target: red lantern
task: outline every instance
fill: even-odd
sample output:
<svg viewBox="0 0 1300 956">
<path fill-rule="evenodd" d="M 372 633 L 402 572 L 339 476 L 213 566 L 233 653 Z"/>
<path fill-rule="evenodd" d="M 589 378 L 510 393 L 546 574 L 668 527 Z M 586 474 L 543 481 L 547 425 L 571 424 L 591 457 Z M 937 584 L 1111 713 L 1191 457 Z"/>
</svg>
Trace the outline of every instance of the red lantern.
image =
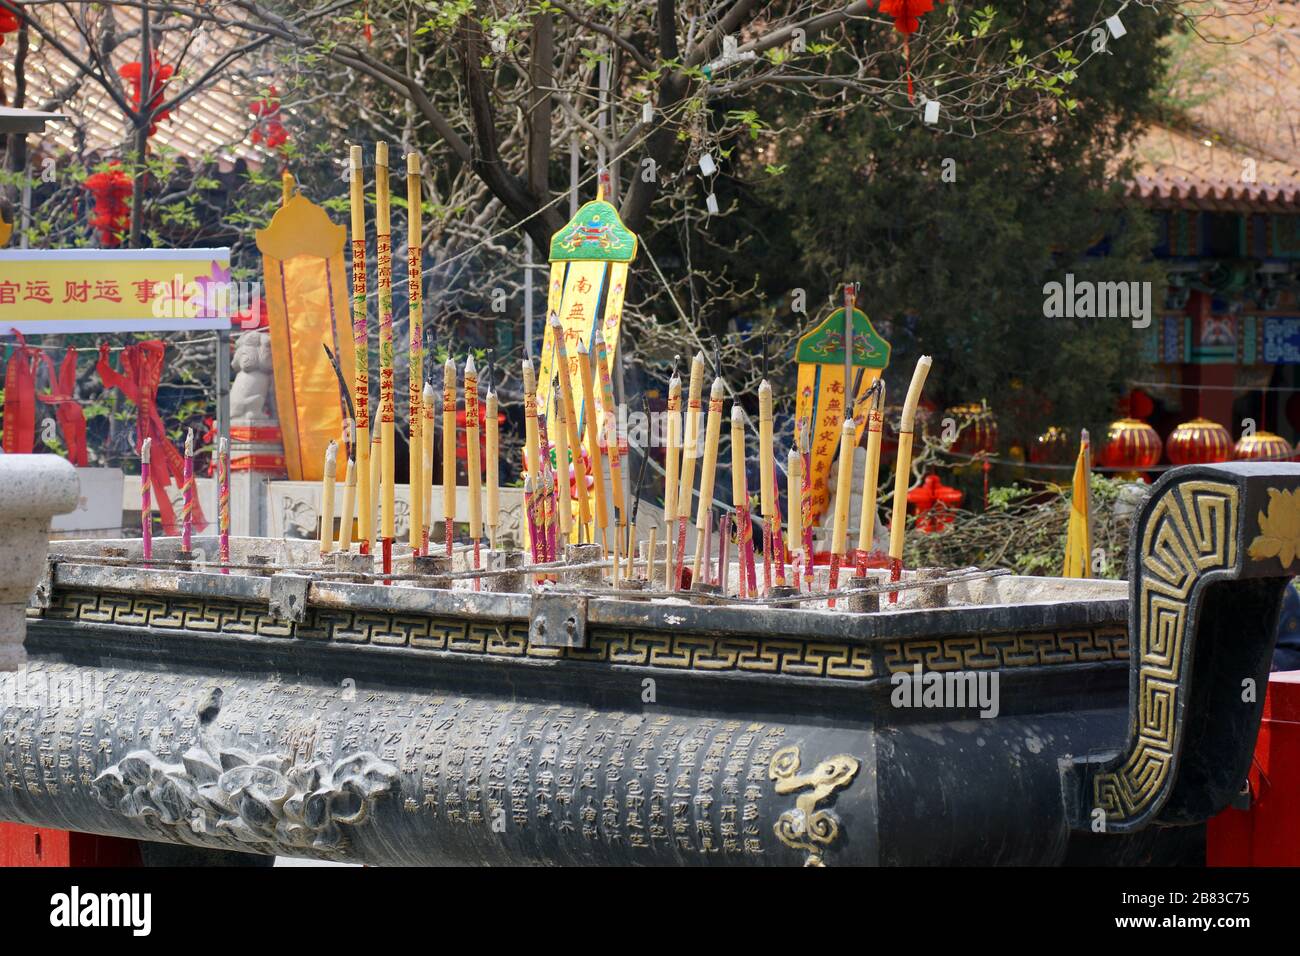
<svg viewBox="0 0 1300 956">
<path fill-rule="evenodd" d="M 254 102 L 250 107 L 251 114 L 257 119 L 249 140 L 256 145 L 263 144 L 270 149 L 276 149 L 288 142 L 288 132 L 280 119 L 280 104 L 277 88 L 273 84 L 269 89 L 267 97 Z"/>
<path fill-rule="evenodd" d="M 5 35 L 15 32 L 20 28 L 20 22 L 16 14 L 7 9 L 0 8 L 0 46 L 4 43 Z"/>
<path fill-rule="evenodd" d="M 1047 430 L 1036 438 L 1029 451 L 1029 462 L 1036 464 L 1065 464 L 1069 462 L 1071 456 L 1070 439 L 1066 431 L 1058 426 L 1050 426 Z"/>
<path fill-rule="evenodd" d="M 1240 461 L 1291 461 L 1296 454 L 1286 439 L 1274 433 L 1266 431 L 1257 431 L 1252 434 L 1244 435 L 1237 442 L 1233 452 L 1233 459 Z"/>
<path fill-rule="evenodd" d="M 919 18 L 933 9 L 935 0 L 880 0 L 879 8 L 880 12 L 893 18 L 895 29 L 904 35 L 904 50 L 907 63 L 907 75 L 909 99 L 913 98 L 913 85 L 910 64 L 910 55 L 909 38 L 919 27 Z"/>
<path fill-rule="evenodd" d="M 174 69 L 171 65 L 161 64 L 156 53 L 151 55 L 149 110 L 154 111 L 163 103 L 163 86 L 173 75 Z M 137 61 L 124 64 L 118 71 L 120 76 L 132 85 L 131 103 L 136 111 L 141 111 L 142 97 L 141 93 L 143 66 L 142 62 Z M 154 113 L 148 135 L 153 136 L 157 130 L 158 123 L 169 117 L 169 110 Z"/>
<path fill-rule="evenodd" d="M 1165 446 L 1169 460 L 1176 465 L 1203 464 L 1226 462 L 1232 457 L 1233 445 L 1230 434 L 1226 428 L 1216 422 L 1199 417 L 1179 425 L 1170 433 Z"/>
<path fill-rule="evenodd" d="M 916 527 L 923 532 L 930 533 L 941 531 L 956 519 L 952 511 L 960 506 L 964 497 L 961 491 L 944 485 L 936 474 L 931 473 L 926 476 L 921 485 L 907 493 L 907 498 L 917 517 Z"/>
<path fill-rule="evenodd" d="M 94 197 L 95 209 L 89 220 L 90 226 L 99 233 L 101 246 L 108 248 L 119 246 L 129 223 L 130 208 L 127 202 L 132 193 L 133 185 L 131 177 L 121 170 L 118 163 L 113 161 L 107 170 L 88 176 L 83 185 Z"/>
<path fill-rule="evenodd" d="M 1154 428 L 1145 422 L 1132 418 L 1124 418 L 1112 424 L 1109 430 L 1107 442 L 1101 458 L 1103 467 L 1119 469 L 1132 477 L 1137 477 L 1137 473 L 1151 468 L 1159 462 L 1162 452 L 1162 443 Z"/>
</svg>

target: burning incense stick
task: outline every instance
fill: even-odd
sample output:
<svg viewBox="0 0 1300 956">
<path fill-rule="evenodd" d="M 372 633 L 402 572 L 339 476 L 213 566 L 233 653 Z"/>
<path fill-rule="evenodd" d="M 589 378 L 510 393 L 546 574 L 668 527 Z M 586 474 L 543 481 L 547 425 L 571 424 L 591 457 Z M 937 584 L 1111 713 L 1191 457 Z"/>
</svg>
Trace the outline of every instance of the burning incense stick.
<svg viewBox="0 0 1300 956">
<path fill-rule="evenodd" d="M 589 497 L 586 465 L 582 457 L 577 415 L 572 383 L 572 374 L 578 359 L 569 360 L 563 329 L 557 314 L 551 313 L 551 322 L 557 354 L 556 366 L 560 383 L 560 400 L 563 405 L 566 436 L 572 461 L 579 513 L 579 541 L 584 530 L 589 532 L 593 517 Z M 562 460 L 560 464 L 563 478 L 567 480 L 567 463 Z"/>
<path fill-rule="evenodd" d="M 427 456 L 423 439 L 422 403 L 423 351 L 421 162 L 417 154 L 410 152 L 407 156 L 408 259 L 408 288 L 409 335 L 408 378 L 409 415 L 408 445 L 410 505 L 409 542 L 413 552 L 417 554 L 427 548 L 427 510 L 432 502 L 425 500 L 426 484 L 423 459 Z"/>
<path fill-rule="evenodd" d="M 609 520 L 605 490 L 603 458 L 599 444 L 600 424 L 596 406 L 591 360 L 588 350 L 579 342 L 576 350 L 584 409 L 584 428 L 593 481 L 594 504 L 593 513 L 595 527 L 603 550 L 608 550 L 606 531 L 609 525 Z M 615 539 L 615 550 L 617 555 L 618 544 Z M 614 567 L 617 574 L 617 560 Z"/>
<path fill-rule="evenodd" d="M 806 556 L 800 557 L 803 547 L 802 522 L 802 507 L 803 485 L 802 472 L 803 458 L 797 449 L 791 447 L 787 460 L 787 503 L 789 514 L 788 534 L 789 538 L 789 549 L 793 566 L 793 585 L 797 590 L 800 586 L 800 573 Z"/>
<path fill-rule="evenodd" d="M 152 438 L 146 438 L 142 443 L 140 451 L 141 477 L 141 508 L 142 552 L 145 562 L 152 559 L 152 504 L 151 481 L 151 454 Z"/>
<path fill-rule="evenodd" d="M 230 552 L 229 536 L 231 519 L 229 440 L 223 436 L 218 442 L 218 523 L 219 559 L 223 574 L 229 574 Z"/>
<path fill-rule="evenodd" d="M 737 402 L 731 411 L 732 473 L 732 493 L 736 527 L 739 569 L 739 594 L 743 597 L 757 597 L 757 587 L 753 549 L 753 539 L 747 483 L 745 445 L 745 419 L 743 410 Z"/>
<path fill-rule="evenodd" d="M 499 479 L 499 446 L 498 397 L 489 380 L 485 400 L 486 479 L 486 522 L 488 531 L 489 547 L 495 551 L 497 547 L 496 539 L 500 510 Z"/>
<path fill-rule="evenodd" d="M 877 505 L 879 467 L 883 422 L 883 411 L 885 399 L 885 382 L 880 378 L 873 386 L 870 410 L 868 414 L 868 439 L 866 461 L 863 483 L 857 558 L 857 574 L 865 577 L 869 552 L 873 548 Z"/>
<path fill-rule="evenodd" d="M 721 423 L 724 388 L 723 382 L 720 376 L 715 378 L 711 389 L 705 439 L 703 462 L 700 478 L 700 499 L 697 517 L 697 532 L 702 530 L 708 520 L 713 501 Z M 701 569 L 701 552 L 697 541 L 697 545 L 693 567 L 693 577 L 698 580 Z"/>
<path fill-rule="evenodd" d="M 191 551 L 193 516 L 195 493 L 193 435 L 193 428 L 187 428 L 184 450 L 182 485 L 183 494 L 182 509 L 182 553 L 187 556 Z"/>
<path fill-rule="evenodd" d="M 678 485 L 678 496 L 677 516 L 678 520 L 675 567 L 677 589 L 684 587 L 684 567 L 687 523 L 692 509 L 695 474 L 699 450 L 701 406 L 705 365 L 704 352 L 700 352 L 693 358 L 688 391 L 688 398 L 684 421 L 684 435 L 681 476 Z"/>
<path fill-rule="evenodd" d="M 355 455 L 348 457 L 345 479 L 342 507 L 338 537 L 338 550 L 345 553 L 350 553 L 352 544 L 356 485 L 356 462 Z"/>
<path fill-rule="evenodd" d="M 320 528 L 319 539 L 321 554 L 326 555 L 333 551 L 334 535 L 335 487 L 338 445 L 336 441 L 330 440 L 325 451 L 320 513 Z"/>
<path fill-rule="evenodd" d="M 425 555 L 429 553 L 430 528 L 432 520 L 433 496 L 433 457 L 435 426 L 435 393 L 431 383 L 426 381 L 423 386 L 422 397 L 423 424 L 421 429 L 422 461 L 422 480 L 421 478 L 423 504 L 421 516 L 421 524 L 420 553 Z"/>
<path fill-rule="evenodd" d="M 354 439 L 356 444 L 357 474 L 357 506 L 362 553 L 368 553 L 371 535 L 372 495 L 379 493 L 370 487 L 369 478 L 370 435 L 369 430 L 368 326 L 366 292 L 366 255 L 363 156 L 361 145 L 350 147 L 350 194 L 352 249 L 352 312 L 354 351 L 354 391 L 356 422 Z"/>
<path fill-rule="evenodd" d="M 890 534 L 890 581 L 897 581 L 901 578 L 908 486 L 910 482 L 910 474 L 915 416 L 921 392 L 932 363 L 931 356 L 922 355 L 918 360 L 904 403 L 900 425 L 893 496 L 893 507 Z M 898 591 L 890 591 L 890 603 L 897 603 Z"/>
<path fill-rule="evenodd" d="M 672 590 L 675 586 L 672 534 L 677 525 L 678 511 L 678 496 L 679 462 L 681 450 L 681 381 L 674 362 L 674 370 L 669 385 L 667 404 L 664 506 L 666 535 L 665 540 L 665 589 Z"/>
<path fill-rule="evenodd" d="M 652 584 L 655 580 L 656 562 L 657 558 L 656 554 L 657 538 L 657 526 L 652 526 L 649 531 L 645 562 L 646 566 L 646 580 Z"/>
<path fill-rule="evenodd" d="M 469 526 L 473 547 L 473 559 L 475 571 L 481 569 L 481 538 L 483 529 L 482 510 L 482 472 L 479 419 L 478 378 L 473 356 L 467 358 L 464 374 L 465 433 L 466 439 L 469 504 Z M 475 578 L 473 584 L 475 590 L 481 589 L 481 579 Z"/>
<path fill-rule="evenodd" d="M 524 450 L 526 474 L 532 477 L 534 491 L 534 508 L 541 508 L 541 450 L 539 434 L 535 371 L 530 357 L 522 360 L 522 376 L 524 396 L 525 442 Z M 539 542 L 533 535 L 534 530 L 539 530 L 543 525 L 530 514 L 529 541 L 534 562 L 539 561 L 545 549 L 539 546 Z"/>
<path fill-rule="evenodd" d="M 828 590 L 837 590 L 841 563 L 847 544 L 847 528 L 850 505 L 856 424 L 852 418 L 847 418 L 842 425 L 836 491 L 836 504 L 833 522 Z M 828 603 L 830 607 L 836 606 L 833 596 Z"/>
<path fill-rule="evenodd" d="M 539 469 L 540 486 L 535 486 L 534 491 L 540 523 L 539 530 L 541 541 L 540 552 L 544 561 L 554 560 L 557 554 L 557 528 L 559 520 L 559 505 L 557 495 L 555 470 L 553 466 L 545 417 L 539 417 L 538 423 L 539 443 L 541 451 Z"/>
<path fill-rule="evenodd" d="M 776 513 L 775 476 L 773 438 L 773 401 L 771 385 L 765 378 L 758 388 L 759 414 L 759 441 L 760 507 L 763 520 L 764 593 L 769 593 L 772 585 L 773 527 Z"/>
<path fill-rule="evenodd" d="M 454 361 L 449 357 L 444 364 L 443 403 L 443 439 L 442 443 L 443 465 L 443 487 L 446 555 L 448 559 L 452 558 L 456 509 L 456 437 L 457 374 Z"/>
<path fill-rule="evenodd" d="M 719 517 L 718 526 L 718 534 L 719 542 L 717 562 L 716 584 L 723 595 L 727 593 L 729 582 L 729 549 L 732 524 L 730 515 L 725 513 Z M 737 596 L 744 597 L 744 574 L 742 570 L 738 576 L 740 580 Z"/>
</svg>

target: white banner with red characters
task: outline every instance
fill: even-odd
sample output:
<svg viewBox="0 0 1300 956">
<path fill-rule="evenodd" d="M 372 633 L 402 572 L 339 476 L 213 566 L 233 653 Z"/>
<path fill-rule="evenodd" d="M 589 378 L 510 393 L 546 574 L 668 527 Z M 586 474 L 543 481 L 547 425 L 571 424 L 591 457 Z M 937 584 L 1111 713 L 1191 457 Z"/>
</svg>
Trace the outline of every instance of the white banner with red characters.
<svg viewBox="0 0 1300 956">
<path fill-rule="evenodd" d="M 0 336 L 15 330 L 28 334 L 60 334 L 209 329 L 230 329 L 232 317 L 242 313 L 257 315 L 261 284 L 231 282 L 229 248 L 169 250 L 75 249 L 65 250 L 0 250 Z"/>
</svg>

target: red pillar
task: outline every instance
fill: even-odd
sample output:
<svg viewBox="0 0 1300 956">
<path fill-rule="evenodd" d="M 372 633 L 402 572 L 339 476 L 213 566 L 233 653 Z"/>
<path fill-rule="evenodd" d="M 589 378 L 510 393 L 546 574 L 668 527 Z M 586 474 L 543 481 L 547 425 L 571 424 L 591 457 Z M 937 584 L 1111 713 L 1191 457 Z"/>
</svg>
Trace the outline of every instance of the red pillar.
<svg viewBox="0 0 1300 956">
<path fill-rule="evenodd" d="M 1211 820 L 1207 828 L 1207 864 L 1213 866 L 1300 866 L 1300 671 L 1273 673 L 1269 682 L 1264 711 L 1250 772 L 1251 804 L 1249 810 L 1227 809 Z"/>
<path fill-rule="evenodd" d="M 33 827 L 20 824 L 0 823 L 0 867 L 137 867 L 142 865 L 138 844 L 133 840 Z"/>
</svg>

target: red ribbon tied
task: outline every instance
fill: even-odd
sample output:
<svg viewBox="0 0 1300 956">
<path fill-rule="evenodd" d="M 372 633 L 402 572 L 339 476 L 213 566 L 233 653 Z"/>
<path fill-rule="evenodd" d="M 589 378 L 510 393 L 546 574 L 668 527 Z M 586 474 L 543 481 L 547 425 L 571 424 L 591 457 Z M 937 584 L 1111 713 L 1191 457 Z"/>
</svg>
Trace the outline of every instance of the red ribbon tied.
<svg viewBox="0 0 1300 956">
<path fill-rule="evenodd" d="M 69 461 L 77 467 L 87 467 L 86 424 L 83 410 L 73 395 L 76 379 L 76 349 L 69 347 L 57 374 L 50 358 L 43 350 L 27 345 L 22 334 L 14 330 L 19 343 L 11 354 L 6 371 L 3 444 L 5 453 L 32 453 L 35 436 L 35 402 L 39 401 L 56 406 L 56 417 L 67 448 Z M 36 391 L 37 364 L 43 364 L 48 372 L 51 390 L 43 394 Z"/>
<path fill-rule="evenodd" d="M 179 451 L 167 438 L 165 428 L 157 407 L 157 393 L 161 378 L 166 344 L 159 340 L 148 340 L 122 349 L 120 361 L 123 372 L 116 371 L 110 363 L 108 343 L 101 343 L 97 370 L 106 388 L 119 388 L 126 398 L 137 406 L 137 452 L 147 437 L 153 439 L 151 481 L 165 535 L 175 535 L 177 531 L 174 509 L 165 491 L 166 485 L 174 483 L 180 489 L 180 477 L 183 473 L 184 459 Z M 201 532 L 208 526 L 196 497 L 194 505 L 194 529 Z"/>
</svg>

